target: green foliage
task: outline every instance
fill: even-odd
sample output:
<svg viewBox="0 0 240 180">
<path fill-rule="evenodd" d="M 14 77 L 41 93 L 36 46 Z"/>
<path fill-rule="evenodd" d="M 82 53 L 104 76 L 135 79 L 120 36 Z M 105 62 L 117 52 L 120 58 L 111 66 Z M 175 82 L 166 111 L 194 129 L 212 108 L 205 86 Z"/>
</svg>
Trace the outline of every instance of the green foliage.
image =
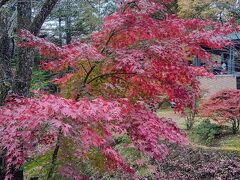
<svg viewBox="0 0 240 180">
<path fill-rule="evenodd" d="M 24 166 L 25 176 L 26 179 L 30 179 L 32 177 L 44 177 L 46 176 L 48 172 L 48 168 L 45 167 L 49 167 L 49 163 L 51 160 L 51 153 L 48 153 L 42 156 L 37 157 L 32 160 L 28 161 Z"/>
<path fill-rule="evenodd" d="M 141 158 L 141 153 L 137 150 L 131 146 L 131 142 L 132 143 L 130 139 L 127 135 L 122 135 L 124 136 L 120 136 L 115 139 L 116 144 L 116 148 L 123 157 L 132 165 L 133 165 L 137 162 L 135 161 Z"/>
<path fill-rule="evenodd" d="M 96 30 L 100 28 L 98 27 L 101 27 L 102 23 L 102 18 L 97 16 L 94 12 L 92 8 L 88 6 L 86 6 L 81 16 L 77 17 L 74 23 L 74 30 L 86 35 L 91 33 Z"/>
<path fill-rule="evenodd" d="M 235 4 L 235 0 L 190 0 L 192 1 L 186 0 L 179 0 L 178 3 L 178 14 L 180 17 L 187 18 L 196 18 L 211 19 L 215 19 L 215 20 L 219 19 L 219 17 L 226 20 L 229 19 L 229 15 L 233 5 Z"/>
<path fill-rule="evenodd" d="M 211 123 L 210 120 L 203 120 L 200 124 L 193 129 L 192 134 L 193 139 L 194 139 L 201 143 L 209 145 L 213 144 L 215 138 L 222 134 L 222 127 L 218 125 Z"/>
<path fill-rule="evenodd" d="M 219 144 L 222 149 L 226 149 L 233 150 L 237 151 L 240 155 L 240 140 L 239 142 L 240 135 L 231 135 L 227 136 L 221 139 L 221 141 L 219 141 Z"/>
<path fill-rule="evenodd" d="M 120 136 L 115 139 L 116 145 L 115 147 L 123 158 L 133 167 L 136 169 L 136 173 L 138 176 L 151 179 L 151 171 L 149 167 L 150 163 L 150 159 L 149 159 L 146 157 L 138 150 L 132 146 L 132 143 L 130 139 L 127 135 L 122 135 L 124 136 Z"/>
<path fill-rule="evenodd" d="M 117 137 L 116 136 L 115 141 L 117 145 L 120 144 L 126 144 L 124 143 L 129 144 L 131 143 L 131 139 L 126 135 L 122 135 L 122 136 Z"/>
<path fill-rule="evenodd" d="M 39 70 L 37 69 L 35 69 L 34 71 L 33 69 L 32 82 L 31 88 L 34 90 L 38 90 L 42 89 L 48 85 L 49 84 L 50 74 L 48 72 Z"/>
<path fill-rule="evenodd" d="M 100 149 L 95 148 L 93 149 L 88 153 L 88 157 L 90 160 L 91 167 L 92 167 L 96 170 L 102 174 L 108 171 L 107 166 L 108 168 L 108 162 L 109 164 L 108 160 L 101 151 Z"/>
</svg>

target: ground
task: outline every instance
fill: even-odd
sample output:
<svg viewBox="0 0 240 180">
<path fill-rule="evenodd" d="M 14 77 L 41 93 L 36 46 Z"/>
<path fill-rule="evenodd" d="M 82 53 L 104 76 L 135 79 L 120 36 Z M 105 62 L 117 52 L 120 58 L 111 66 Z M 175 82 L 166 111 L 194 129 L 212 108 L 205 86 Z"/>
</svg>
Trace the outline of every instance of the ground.
<svg viewBox="0 0 240 180">
<path fill-rule="evenodd" d="M 216 139 L 216 142 L 211 146 L 207 146 L 200 144 L 195 143 L 197 142 L 195 142 L 191 144 L 195 147 L 198 147 L 206 149 L 221 150 L 225 151 L 236 152 L 240 155 L 240 133 L 236 135 L 234 135 L 230 133 L 226 133 L 220 138 Z M 163 109 L 159 111 L 158 112 L 159 116 L 162 117 L 170 118 L 174 121 L 175 121 L 178 127 L 184 130 L 189 134 L 190 133 L 186 131 L 185 119 L 184 115 L 182 115 L 173 111 L 173 109 Z M 197 124 L 203 119 L 198 117 L 197 120 L 198 121 L 194 124 Z M 189 138 L 190 140 L 192 139 L 190 138 Z"/>
<path fill-rule="evenodd" d="M 132 147 L 128 137 L 126 136 L 121 136 L 117 138 L 115 147 L 130 165 L 135 168 L 136 172 L 135 175 L 123 173 L 122 171 L 117 171 L 111 175 L 109 174 L 93 173 L 89 170 L 90 179 L 102 179 L 106 180 L 115 179 L 140 180 L 144 179 L 149 180 L 203 180 L 240 180 L 240 134 L 234 135 L 229 133 L 215 140 L 213 145 L 209 146 L 191 141 L 191 137 L 189 136 L 190 144 L 186 146 L 180 146 L 173 144 L 166 143 L 170 149 L 168 158 L 158 161 L 152 161 L 152 159 L 147 157 Z M 44 179 L 44 172 L 50 160 L 48 155 L 46 155 L 26 164 L 25 169 L 25 175 L 26 179 L 36 176 L 40 179 Z M 173 119 L 181 129 L 189 135 L 189 131 L 185 131 L 185 117 L 176 113 L 171 109 L 165 109 L 158 112 L 159 116 Z M 200 118 L 198 118 L 199 122 Z"/>
<path fill-rule="evenodd" d="M 165 172 L 161 175 L 164 179 L 183 180 L 187 179 L 196 180 L 208 180 L 223 179 L 240 180 L 240 134 L 234 135 L 226 133 L 219 138 L 214 140 L 214 145 L 209 146 L 194 142 L 193 142 L 189 136 L 190 144 L 189 146 L 185 147 L 172 146 L 170 155 L 167 159 L 160 163 L 158 167 L 160 168 L 159 172 Z M 184 130 L 188 136 L 190 132 L 185 130 L 185 117 L 181 115 L 176 113 L 171 109 L 165 109 L 158 112 L 159 116 L 173 119 L 177 124 L 177 126 Z M 197 121 L 201 121 L 201 118 L 197 118 Z M 198 124 L 199 122 L 195 123 Z"/>
</svg>

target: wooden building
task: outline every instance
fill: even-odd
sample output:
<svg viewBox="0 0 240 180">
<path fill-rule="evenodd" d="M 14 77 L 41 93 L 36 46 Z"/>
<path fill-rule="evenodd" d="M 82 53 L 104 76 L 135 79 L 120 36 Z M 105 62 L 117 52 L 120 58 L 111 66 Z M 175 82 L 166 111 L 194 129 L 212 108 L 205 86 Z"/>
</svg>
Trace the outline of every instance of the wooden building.
<svg viewBox="0 0 240 180">
<path fill-rule="evenodd" d="M 216 57 L 216 62 L 219 66 L 214 68 L 216 68 L 217 69 L 213 69 L 214 73 L 217 77 L 213 79 L 209 78 L 200 78 L 200 86 L 203 91 L 206 98 L 221 90 L 226 89 L 240 89 L 240 32 L 238 33 L 233 33 L 228 35 L 228 39 L 229 37 L 233 43 L 233 45 L 232 46 L 228 46 L 222 49 L 211 49 L 205 48 L 205 49 Z M 203 65 L 201 61 L 197 58 L 195 58 L 192 65 L 199 66 Z"/>
</svg>

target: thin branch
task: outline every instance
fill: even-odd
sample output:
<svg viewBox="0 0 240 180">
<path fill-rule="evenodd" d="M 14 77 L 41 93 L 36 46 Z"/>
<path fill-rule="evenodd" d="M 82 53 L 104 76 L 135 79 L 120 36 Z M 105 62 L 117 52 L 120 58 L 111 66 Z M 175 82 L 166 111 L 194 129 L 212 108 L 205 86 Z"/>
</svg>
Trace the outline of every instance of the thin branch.
<svg viewBox="0 0 240 180">
<path fill-rule="evenodd" d="M 47 180 L 51 179 L 54 172 L 54 171 L 56 164 L 58 154 L 60 147 L 60 143 L 62 132 L 61 128 L 60 127 L 57 140 L 56 144 L 52 157 L 50 171 L 49 169 Z"/>
<path fill-rule="evenodd" d="M 101 51 L 101 53 L 103 53 L 107 47 L 110 42 L 112 38 L 115 34 L 115 30 L 112 30 L 112 31 L 109 36 L 108 40 L 106 41 L 105 46 Z"/>
<path fill-rule="evenodd" d="M 86 84 L 89 77 L 93 70 L 95 69 L 96 65 L 96 64 L 93 66 L 92 66 L 86 75 L 85 80 L 84 78 L 83 85 L 85 85 Z"/>
<path fill-rule="evenodd" d="M 125 82 L 125 83 L 129 83 L 127 80 L 121 77 L 113 75 L 112 77 L 119 79 Z"/>
<path fill-rule="evenodd" d="M 92 72 L 96 67 L 99 63 L 100 62 L 98 62 L 94 64 L 90 69 L 85 78 L 83 82 L 84 86 L 86 84 L 89 77 Z M 105 46 L 101 51 L 101 53 L 103 53 L 108 45 L 111 39 L 115 34 L 115 31 L 113 30 L 110 35 L 106 43 L 105 42 Z M 91 65 L 91 64 L 89 61 L 90 65 Z"/>
<path fill-rule="evenodd" d="M 92 65 L 89 59 L 87 59 L 88 63 L 90 67 L 91 69 L 92 67 Z"/>
<path fill-rule="evenodd" d="M 80 65 L 84 70 L 87 75 L 87 70 L 86 69 L 83 65 L 83 64 L 80 63 Z"/>
<path fill-rule="evenodd" d="M 134 75 L 137 73 L 126 73 L 116 72 L 114 72 L 112 73 L 101 74 L 101 75 L 95 77 L 87 82 L 87 84 L 89 84 L 94 81 L 100 78 L 111 76 L 118 75 Z"/>
</svg>

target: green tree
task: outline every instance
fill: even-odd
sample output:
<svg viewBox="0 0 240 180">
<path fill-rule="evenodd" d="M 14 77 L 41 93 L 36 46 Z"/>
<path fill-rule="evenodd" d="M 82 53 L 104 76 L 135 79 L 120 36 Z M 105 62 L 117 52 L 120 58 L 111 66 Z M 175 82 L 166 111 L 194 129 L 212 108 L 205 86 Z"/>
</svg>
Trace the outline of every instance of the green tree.
<svg viewBox="0 0 240 180">
<path fill-rule="evenodd" d="M 178 1 L 179 11 L 178 13 L 181 17 L 186 18 L 195 18 L 212 19 L 217 20 L 224 21 L 228 19 L 231 13 L 231 12 L 235 5 L 235 0 L 180 0 Z"/>
</svg>

